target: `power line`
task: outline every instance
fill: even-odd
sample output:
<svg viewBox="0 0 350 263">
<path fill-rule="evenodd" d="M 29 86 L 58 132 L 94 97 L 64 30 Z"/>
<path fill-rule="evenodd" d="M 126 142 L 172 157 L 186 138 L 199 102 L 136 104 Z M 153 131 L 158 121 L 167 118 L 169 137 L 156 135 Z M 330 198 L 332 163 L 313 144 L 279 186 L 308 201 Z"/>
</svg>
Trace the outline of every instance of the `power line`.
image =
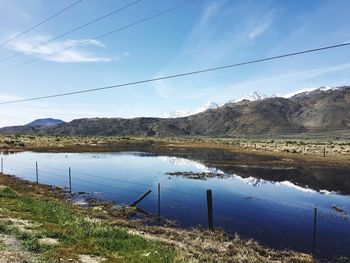
<svg viewBox="0 0 350 263">
<path fill-rule="evenodd" d="M 0 44 L 0 48 L 1 47 L 16 39 L 17 39 L 23 35 L 33 30 L 43 24 L 54 18 L 64 12 L 73 7 L 79 3 L 83 1 L 84 0 L 79 0 L 68 6 L 56 13 L 47 18 L 35 25 L 18 34 L 15 36 Z"/>
<path fill-rule="evenodd" d="M 53 53 L 47 54 L 25 62 L 18 64 L 8 68 L 1 69 L 0 72 L 2 72 L 17 68 L 40 60 L 42 59 L 50 56 L 59 54 L 65 51 L 70 49 L 88 44 L 88 43 L 108 36 L 124 30 L 137 25 L 148 21 L 155 18 L 163 15 L 191 3 L 192 2 L 196 0 L 191 0 L 184 3 L 162 11 L 148 17 L 138 20 L 137 21 L 122 27 L 113 30 L 95 37 L 79 43 L 68 47 Z"/>
<path fill-rule="evenodd" d="M 136 4 L 142 1 L 143 0 L 137 0 L 113 11 L 106 14 L 89 22 L 70 30 L 62 34 L 52 38 L 44 42 L 29 49 L 15 54 L 6 58 L 0 60 L 0 62 L 3 62 L 22 55 L 27 54 L 27 52 L 31 51 L 45 45 L 65 36 L 77 31 L 97 22 L 126 9 L 131 6 Z"/>
<path fill-rule="evenodd" d="M 14 100 L 10 101 L 0 102 L 0 105 L 10 104 L 15 103 L 45 99 L 59 97 L 67 96 L 98 91 L 118 88 L 122 87 L 135 85 L 153 82 L 163 80 L 176 78 L 205 73 L 220 70 L 236 67 L 268 61 L 304 54 L 316 52 L 348 46 L 350 45 L 350 42 L 345 42 L 345 43 L 328 46 L 289 53 L 270 57 L 253 60 L 243 62 L 239 63 L 210 68 L 187 72 L 177 74 L 154 78 L 124 83 L 108 86 L 97 88 L 88 89 L 56 94 L 36 97 L 26 99 Z"/>
</svg>

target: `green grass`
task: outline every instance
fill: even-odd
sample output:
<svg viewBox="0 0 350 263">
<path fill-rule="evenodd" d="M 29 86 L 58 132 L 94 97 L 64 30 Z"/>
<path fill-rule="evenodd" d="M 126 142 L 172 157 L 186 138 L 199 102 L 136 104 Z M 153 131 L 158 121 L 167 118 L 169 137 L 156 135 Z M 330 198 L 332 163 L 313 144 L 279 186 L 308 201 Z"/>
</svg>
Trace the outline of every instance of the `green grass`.
<svg viewBox="0 0 350 263">
<path fill-rule="evenodd" d="M 35 228 L 33 232 L 22 232 L 4 222 L 0 223 L 0 233 L 15 235 L 22 243 L 25 249 L 29 251 L 41 254 L 42 259 L 46 262 L 57 262 L 57 258 L 76 259 L 80 255 L 84 254 L 100 256 L 108 259 L 108 262 L 175 262 L 176 255 L 175 251 L 156 242 L 148 241 L 138 236 L 131 235 L 121 228 L 112 227 L 105 223 L 88 220 L 84 216 L 67 205 L 54 200 L 45 200 L 17 193 L 10 188 L 7 187 L 0 190 L 0 204 L 2 208 L 6 208 L 8 212 L 8 217 L 15 217 L 39 223 L 39 226 Z M 59 245 L 55 246 L 41 245 L 38 240 L 43 237 L 48 237 L 58 239 Z"/>
</svg>

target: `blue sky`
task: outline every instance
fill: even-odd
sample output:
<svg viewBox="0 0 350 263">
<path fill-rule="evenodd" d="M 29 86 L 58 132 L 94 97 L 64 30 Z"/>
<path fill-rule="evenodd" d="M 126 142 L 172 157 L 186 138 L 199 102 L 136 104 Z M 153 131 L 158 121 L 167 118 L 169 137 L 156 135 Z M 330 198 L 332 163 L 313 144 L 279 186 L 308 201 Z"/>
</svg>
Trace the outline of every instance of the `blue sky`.
<svg viewBox="0 0 350 263">
<path fill-rule="evenodd" d="M 172 12 L 98 40 L 11 70 L 3 70 L 43 55 L 46 55 L 134 22 L 187 1 L 173 0 L 143 0 L 119 13 L 79 31 L 66 36 L 40 48 L 32 48 L 49 39 L 90 21 L 134 1 L 85 0 L 45 24 L 0 48 L 0 60 L 21 51 L 27 54 L 0 63 L 0 101 L 38 96 L 93 88 L 228 64 L 312 48 L 350 41 L 350 0 L 245 1 L 227 0 L 208 1 L 196 0 Z M 69 121 L 75 118 L 90 117 L 121 117 L 158 116 L 176 110 L 190 111 L 203 104 L 213 101 L 220 103 L 257 91 L 270 95 L 274 94 L 281 95 L 306 88 L 345 85 L 350 84 L 350 47 L 333 50 L 182 78 L 99 92 L 32 102 L 0 106 L 0 126 L 22 124 L 37 118 L 52 117 Z M 51 1 L 47 0 L 0 0 L 0 43 L 71 4 L 74 0 Z"/>
</svg>

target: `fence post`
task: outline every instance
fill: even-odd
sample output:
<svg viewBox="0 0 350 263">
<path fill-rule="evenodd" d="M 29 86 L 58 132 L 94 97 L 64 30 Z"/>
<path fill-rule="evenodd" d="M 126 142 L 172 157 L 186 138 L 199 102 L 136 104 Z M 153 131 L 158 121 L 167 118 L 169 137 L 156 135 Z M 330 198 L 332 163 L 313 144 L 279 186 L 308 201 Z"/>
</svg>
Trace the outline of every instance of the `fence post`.
<svg viewBox="0 0 350 263">
<path fill-rule="evenodd" d="M 211 232 L 212 231 L 214 230 L 213 223 L 213 215 L 212 198 L 212 192 L 209 188 L 207 191 L 207 204 L 208 220 L 208 228 Z"/>
<path fill-rule="evenodd" d="M 152 190 L 151 189 L 149 190 L 143 194 L 135 201 L 131 204 L 129 205 L 131 206 L 135 206 L 140 202 L 147 196 L 151 193 Z"/>
<path fill-rule="evenodd" d="M 326 155 L 326 147 L 324 147 L 323 152 L 323 157 L 327 156 Z"/>
<path fill-rule="evenodd" d="M 160 183 L 158 183 L 158 224 L 160 221 Z"/>
<path fill-rule="evenodd" d="M 312 251 L 313 261 L 317 260 L 316 259 L 316 231 L 317 215 L 317 208 L 314 208 L 314 219 L 313 236 L 313 240 Z"/>
<path fill-rule="evenodd" d="M 3 174 L 3 158 L 1 158 L 1 174 Z"/>
<path fill-rule="evenodd" d="M 36 181 L 37 185 L 39 180 L 38 179 L 38 163 L 36 160 Z"/>
<path fill-rule="evenodd" d="M 72 192 L 71 178 L 71 169 L 69 166 L 69 190 L 71 194 Z"/>
</svg>

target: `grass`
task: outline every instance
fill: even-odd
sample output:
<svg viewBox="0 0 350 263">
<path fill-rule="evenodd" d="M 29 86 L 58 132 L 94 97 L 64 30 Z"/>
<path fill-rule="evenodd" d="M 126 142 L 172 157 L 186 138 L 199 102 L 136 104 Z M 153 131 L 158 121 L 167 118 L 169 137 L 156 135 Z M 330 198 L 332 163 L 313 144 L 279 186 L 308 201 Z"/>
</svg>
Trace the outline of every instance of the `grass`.
<svg viewBox="0 0 350 263">
<path fill-rule="evenodd" d="M 47 200 L 43 200 L 18 193 L 8 187 L 0 189 L 0 203 L 6 217 L 0 220 L 0 233 L 5 234 L 13 235 L 22 242 L 23 247 L 28 251 L 40 254 L 40 259 L 44 262 L 58 262 L 57 259 L 66 260 L 73 259 L 77 260 L 80 255 L 88 255 L 99 256 L 106 259 L 109 262 L 174 262 L 176 255 L 175 251 L 156 242 L 146 240 L 141 237 L 129 234 L 125 229 L 111 226 L 102 222 L 90 220 L 83 215 L 59 201 Z M 35 222 L 37 226 L 27 231 L 22 231 L 6 222 L 6 218 L 18 218 L 31 222 Z M 41 238 L 56 238 L 60 244 L 53 246 L 39 243 Z"/>
</svg>

